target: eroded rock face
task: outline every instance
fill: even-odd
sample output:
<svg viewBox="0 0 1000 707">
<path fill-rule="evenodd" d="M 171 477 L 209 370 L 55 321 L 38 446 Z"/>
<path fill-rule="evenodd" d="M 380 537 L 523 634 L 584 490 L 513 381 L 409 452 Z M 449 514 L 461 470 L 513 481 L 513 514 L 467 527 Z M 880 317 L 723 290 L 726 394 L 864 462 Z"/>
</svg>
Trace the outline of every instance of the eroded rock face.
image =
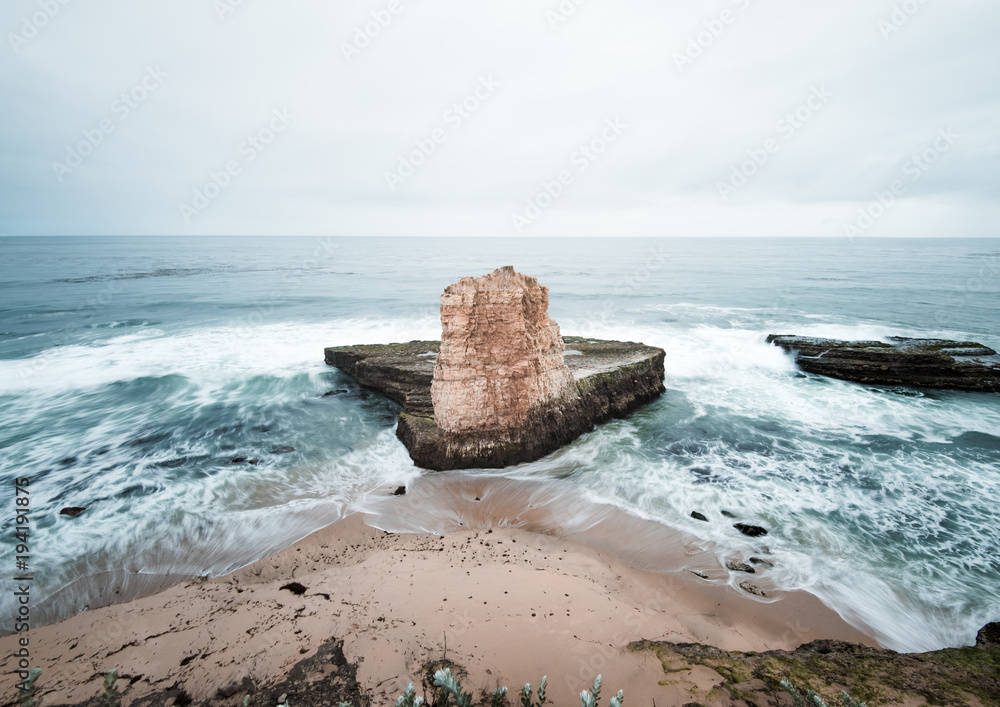
<svg viewBox="0 0 1000 707">
<path fill-rule="evenodd" d="M 564 346 L 558 326 L 548 315 L 548 288 L 508 266 L 478 278 L 465 278 L 445 289 L 441 301 L 442 340 L 431 387 L 434 415 L 440 429 L 447 435 L 521 429 L 532 416 L 570 401 L 578 395 L 576 383 L 564 359 Z"/>
</svg>

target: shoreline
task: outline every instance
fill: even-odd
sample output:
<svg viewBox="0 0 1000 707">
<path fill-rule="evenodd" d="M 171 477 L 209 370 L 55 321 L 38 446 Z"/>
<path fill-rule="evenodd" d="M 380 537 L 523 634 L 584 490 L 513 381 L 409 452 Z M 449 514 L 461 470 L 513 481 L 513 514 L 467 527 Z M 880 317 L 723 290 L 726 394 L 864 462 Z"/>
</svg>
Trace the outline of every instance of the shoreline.
<svg viewBox="0 0 1000 707">
<path fill-rule="evenodd" d="M 143 598 L 83 612 L 64 621 L 30 631 L 33 666 L 43 669 L 38 689 L 46 704 L 81 702 L 100 694 L 101 675 L 114 668 L 129 682 L 125 703 L 178 684 L 196 701 L 216 697 L 217 689 L 248 679 L 257 686 L 280 683 L 292 667 L 333 639 L 342 639 L 347 660 L 358 663 L 358 680 L 378 704 L 393 702 L 426 662 L 446 656 L 467 668 L 466 689 L 489 689 L 505 683 L 513 690 L 548 674 L 551 698 L 558 704 L 575 702 L 580 690 L 600 672 L 608 689 L 624 687 L 631 701 L 664 697 L 663 668 L 655 657 L 625 650 L 635 640 L 708 644 L 727 651 L 789 650 L 819 638 L 878 645 L 808 593 L 773 591 L 762 577 L 750 577 L 769 594 L 762 602 L 718 577 L 703 580 L 690 571 L 715 560 L 679 532 L 638 519 L 622 526 L 622 512 L 602 508 L 575 533 L 556 535 L 558 513 L 532 484 L 501 477 L 453 477 L 437 474 L 419 478 L 405 496 L 370 495 L 360 511 L 312 534 L 297 543 L 221 578 L 190 580 Z M 599 546 L 627 536 L 638 546 L 648 546 L 652 536 L 639 531 L 644 526 L 658 526 L 659 558 L 675 571 L 655 572 L 631 566 Z M 434 516 L 447 527 L 419 528 L 420 506 L 428 496 L 453 505 L 452 520 Z M 17 676 L 5 672 L 0 683 L 11 695 Z M 13 654 L 15 636 L 4 636 L 0 648 Z"/>
</svg>

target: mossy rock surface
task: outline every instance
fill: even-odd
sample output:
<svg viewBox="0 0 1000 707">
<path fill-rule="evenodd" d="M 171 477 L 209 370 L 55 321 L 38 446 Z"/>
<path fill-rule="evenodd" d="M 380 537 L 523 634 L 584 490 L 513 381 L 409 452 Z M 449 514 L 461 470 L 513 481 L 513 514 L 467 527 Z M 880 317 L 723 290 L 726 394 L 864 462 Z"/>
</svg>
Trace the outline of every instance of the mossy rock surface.
<svg viewBox="0 0 1000 707">
<path fill-rule="evenodd" d="M 895 704 L 1000 706 L 1000 643 L 990 636 L 1000 635 L 1000 624 L 991 624 L 981 632 L 978 646 L 946 649 L 922 654 L 904 654 L 839 641 L 819 640 L 804 645 L 793 651 L 742 652 L 725 651 L 706 645 L 643 641 L 630 644 L 629 650 L 653 652 L 664 667 L 665 675 L 677 679 L 675 665 L 684 663 L 708 667 L 721 676 L 716 695 L 701 697 L 716 704 L 724 696 L 723 704 L 768 705 L 791 705 L 790 698 L 780 684 L 782 680 L 788 680 L 803 692 L 813 690 L 831 707 L 842 704 L 838 695 L 842 690 L 871 707 Z"/>
</svg>

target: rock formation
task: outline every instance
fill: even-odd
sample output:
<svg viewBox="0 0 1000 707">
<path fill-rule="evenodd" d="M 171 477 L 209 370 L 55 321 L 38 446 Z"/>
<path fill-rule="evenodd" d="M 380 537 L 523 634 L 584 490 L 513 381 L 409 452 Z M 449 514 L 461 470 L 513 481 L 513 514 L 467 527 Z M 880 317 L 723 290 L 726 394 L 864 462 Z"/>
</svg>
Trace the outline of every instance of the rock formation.
<svg viewBox="0 0 1000 707">
<path fill-rule="evenodd" d="M 548 288 L 508 266 L 479 278 L 465 278 L 445 290 L 441 299 L 442 339 L 431 390 L 435 419 L 442 432 L 455 434 L 522 429 L 533 416 L 578 397 L 575 381 L 564 360 L 564 345 L 557 325 L 548 315 Z"/>
<path fill-rule="evenodd" d="M 595 424 L 626 415 L 664 393 L 664 350 L 639 344 L 559 336 L 559 328 L 548 316 L 548 290 L 533 279 L 505 267 L 479 279 L 466 278 L 446 289 L 442 299 L 443 341 L 327 348 L 324 359 L 366 386 L 381 392 L 402 406 L 396 432 L 417 465 L 434 470 L 505 466 L 533 461 L 554 451 L 592 429 Z"/>
<path fill-rule="evenodd" d="M 885 385 L 905 385 L 931 388 L 989 392 L 1000 392 L 1000 358 L 994 350 L 974 342 L 960 342 L 935 339 L 889 338 L 887 342 L 873 341 L 849 341 L 771 334 L 766 340 L 794 355 L 800 368 L 808 372 L 861 383 Z"/>
</svg>

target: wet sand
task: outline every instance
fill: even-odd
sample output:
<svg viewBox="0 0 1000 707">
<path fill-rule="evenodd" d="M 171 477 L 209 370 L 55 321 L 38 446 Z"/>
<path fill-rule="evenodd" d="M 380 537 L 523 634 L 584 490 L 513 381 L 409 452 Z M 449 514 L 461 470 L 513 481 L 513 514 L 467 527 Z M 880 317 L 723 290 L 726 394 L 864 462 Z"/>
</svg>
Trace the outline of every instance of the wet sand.
<svg viewBox="0 0 1000 707">
<path fill-rule="evenodd" d="M 343 639 L 347 660 L 359 663 L 358 677 L 377 705 L 390 703 L 429 661 L 445 657 L 469 669 L 465 687 L 475 692 L 505 684 L 513 691 L 548 674 L 550 698 L 557 704 L 577 704 L 579 692 L 602 672 L 606 695 L 623 688 L 631 704 L 682 704 L 702 698 L 720 681 L 719 675 L 701 666 L 665 677 L 662 663 L 653 653 L 626 651 L 629 642 L 641 640 L 705 643 L 727 650 L 791 649 L 819 637 L 877 645 L 808 593 L 783 593 L 767 585 L 766 574 L 745 576 L 768 593 L 765 601 L 748 595 L 714 556 L 682 533 L 602 507 L 548 498 L 545 487 L 503 479 L 431 475 L 417 481 L 406 496 L 372 495 L 359 512 L 224 578 L 187 581 L 148 597 L 85 612 L 30 633 L 33 665 L 41 668 L 40 693 L 46 705 L 84 701 L 99 694 L 102 675 L 115 667 L 130 683 L 123 702 L 178 684 L 197 700 L 216 696 L 217 688 L 249 678 L 258 686 L 279 683 L 292 666 L 333 638 Z M 563 516 L 590 512 L 565 538 L 558 534 Z M 430 528 L 421 507 L 431 500 L 453 513 L 436 513 Z M 6 671 L 0 679 L 4 694 L 12 697 L 15 676 Z M 0 650 L 11 656 L 16 636 L 0 637 Z M 659 573 L 625 564 L 630 558 L 642 565 L 656 563 Z M 218 703 L 239 705 L 241 693 Z"/>
</svg>

